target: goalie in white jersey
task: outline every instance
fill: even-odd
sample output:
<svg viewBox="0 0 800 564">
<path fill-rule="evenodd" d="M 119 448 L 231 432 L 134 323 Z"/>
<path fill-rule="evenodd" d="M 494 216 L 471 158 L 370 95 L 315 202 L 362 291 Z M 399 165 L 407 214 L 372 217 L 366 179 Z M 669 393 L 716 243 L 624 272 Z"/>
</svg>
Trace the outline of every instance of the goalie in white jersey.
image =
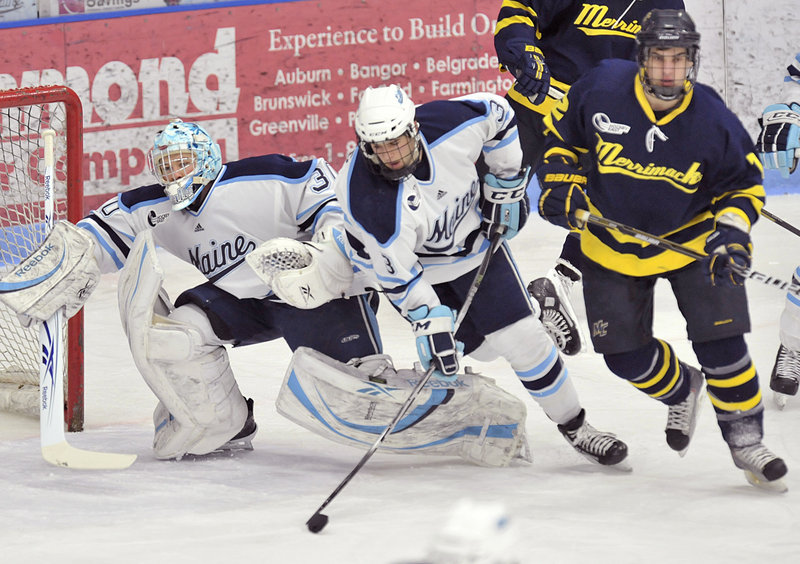
<svg viewBox="0 0 800 564">
<path fill-rule="evenodd" d="M 359 144 L 337 175 L 335 190 L 345 215 L 346 250 L 352 263 L 367 275 L 373 285 L 383 290 L 398 311 L 412 323 L 423 368 L 435 365 L 434 377 L 447 379 L 458 373 L 460 349 L 480 360 L 501 356 L 509 362 L 530 394 L 576 450 L 597 464 L 616 465 L 627 456 L 627 446 L 611 434 L 599 432 L 589 424 L 558 351 L 543 328 L 506 243 L 502 244 L 492 260 L 461 326 L 453 335 L 455 313 L 462 305 L 489 244 L 488 235 L 498 230 L 511 239 L 524 224 L 529 208 L 525 193 L 527 170 L 520 170 L 522 156 L 513 112 L 504 98 L 491 94 L 478 94 L 416 106 L 398 86 L 366 88 L 354 121 Z M 483 184 L 476 171 L 476 162 L 483 158 L 489 171 Z"/>
<path fill-rule="evenodd" d="M 222 164 L 220 146 L 197 124 L 174 120 L 158 133 L 147 159 L 158 183 L 118 194 L 78 223 L 79 229 L 63 221 L 49 240 L 56 247 L 63 246 L 70 257 L 84 254 L 78 265 L 32 305 L 19 306 L 26 293 L 7 293 L 4 298 L 17 301 L 15 309 L 31 318 L 44 319 L 66 302 L 67 315 L 75 314 L 102 273 L 123 269 L 119 283 L 120 312 L 136 366 L 159 400 L 154 414 L 156 458 L 166 459 L 207 454 L 221 448 L 249 448 L 257 427 L 252 416 L 252 401 L 243 398 L 229 364 L 226 345 L 241 346 L 282 338 L 292 350 L 305 346 L 342 362 L 382 352 L 375 316 L 377 297 L 372 293 L 358 293 L 348 299 L 334 299 L 313 310 L 299 309 L 282 302 L 245 262 L 245 255 L 267 240 L 281 236 L 314 244 L 329 228 L 344 221 L 333 191 L 334 173 L 323 159 L 300 162 L 279 154 L 259 156 Z M 154 256 L 156 245 L 196 267 L 209 281 L 182 293 L 173 305 L 161 290 L 163 274 Z"/>
<path fill-rule="evenodd" d="M 760 121 L 762 128 L 757 141 L 757 151 L 765 169 L 778 169 L 784 178 L 789 178 L 790 174 L 795 173 L 800 155 L 800 51 L 791 60 L 786 68 L 781 95 L 786 102 L 770 104 L 764 111 Z M 784 407 L 788 397 L 796 395 L 800 386 L 800 298 L 787 292 L 785 307 L 780 320 L 780 344 L 770 381 L 770 387 L 775 393 L 775 399 L 780 409 Z M 795 283 L 800 283 L 800 267 L 796 267 L 793 277 Z"/>
</svg>

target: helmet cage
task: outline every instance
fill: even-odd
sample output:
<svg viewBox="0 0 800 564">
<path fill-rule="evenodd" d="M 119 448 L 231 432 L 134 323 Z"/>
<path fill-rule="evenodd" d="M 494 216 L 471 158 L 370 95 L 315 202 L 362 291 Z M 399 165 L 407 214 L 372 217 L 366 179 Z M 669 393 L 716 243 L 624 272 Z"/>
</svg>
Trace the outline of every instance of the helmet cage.
<svg viewBox="0 0 800 564">
<path fill-rule="evenodd" d="M 695 84 L 699 65 L 699 50 L 700 34 L 696 31 L 695 24 L 686 12 L 682 10 L 660 10 L 656 9 L 647 14 L 642 24 L 642 30 L 637 34 L 636 39 L 638 52 L 637 59 L 639 66 L 639 74 L 642 84 L 647 92 L 662 100 L 670 101 L 680 98 L 689 92 Z M 670 86 L 665 86 L 654 84 L 647 72 L 647 63 L 650 58 L 653 49 L 667 49 L 670 48 L 684 48 L 691 64 L 687 69 L 683 83 Z"/>
<path fill-rule="evenodd" d="M 193 123 L 185 123 L 180 120 L 173 120 L 164 130 L 158 133 L 150 150 L 147 159 L 149 168 L 171 201 L 173 210 L 177 211 L 185 208 L 195 201 L 202 189 L 216 178 L 222 166 L 220 147 L 203 128 Z"/>
</svg>

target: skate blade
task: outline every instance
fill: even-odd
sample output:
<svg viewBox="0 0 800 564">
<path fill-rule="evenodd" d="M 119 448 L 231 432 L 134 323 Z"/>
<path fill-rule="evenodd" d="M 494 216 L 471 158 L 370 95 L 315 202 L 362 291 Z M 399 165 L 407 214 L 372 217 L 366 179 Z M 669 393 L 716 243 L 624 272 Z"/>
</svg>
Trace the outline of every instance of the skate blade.
<svg viewBox="0 0 800 564">
<path fill-rule="evenodd" d="M 790 396 L 779 392 L 773 392 L 773 399 L 775 404 L 780 411 L 784 409 Z"/>
<path fill-rule="evenodd" d="M 775 493 L 787 493 L 788 488 L 783 480 L 779 479 L 771 481 L 763 480 L 750 471 L 744 470 L 745 477 L 750 484 L 759 489 Z"/>
</svg>

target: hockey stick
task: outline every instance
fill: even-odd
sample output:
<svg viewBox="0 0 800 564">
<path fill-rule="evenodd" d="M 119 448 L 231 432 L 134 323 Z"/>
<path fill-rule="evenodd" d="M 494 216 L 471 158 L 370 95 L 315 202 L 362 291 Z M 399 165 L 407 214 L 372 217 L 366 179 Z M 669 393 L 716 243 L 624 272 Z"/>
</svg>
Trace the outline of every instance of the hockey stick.
<svg viewBox="0 0 800 564">
<path fill-rule="evenodd" d="M 761 215 L 794 234 L 795 235 L 800 236 L 800 229 L 799 229 L 778 217 L 773 214 L 766 209 L 762 208 Z"/>
<path fill-rule="evenodd" d="M 342 490 L 378 449 L 383 440 L 391 433 L 410 408 L 414 401 L 432 376 L 435 367 L 432 361 L 430 368 L 411 391 L 409 396 L 403 404 L 396 415 L 353 469 L 339 484 L 309 519 L 306 523 L 307 529 L 313 533 L 318 533 L 327 525 L 329 518 L 322 512 Z M 497 231 L 493 234 L 490 241 L 490 245 L 479 267 L 455 322 L 453 334 L 456 333 L 462 322 L 486 273 L 491 258 L 502 240 L 502 232 Z"/>
<path fill-rule="evenodd" d="M 65 437 L 64 426 L 64 379 L 62 355 L 63 322 L 64 310 L 60 309 L 40 325 L 39 336 L 42 355 L 42 362 L 40 366 L 40 431 L 42 456 L 48 463 L 58 466 L 80 469 L 125 469 L 135 461 L 136 455 L 94 452 L 79 449 L 68 444 Z M 45 172 L 44 173 L 44 204 L 45 226 L 48 231 L 52 229 L 55 222 L 54 166 L 55 162 L 54 153 L 55 132 L 50 129 L 43 131 Z"/>
<path fill-rule="evenodd" d="M 683 245 L 617 222 L 601 217 L 596 216 L 587 211 L 578 209 L 575 213 L 577 219 L 585 223 L 592 223 L 633 237 L 653 245 L 671 250 L 680 254 L 699 260 L 707 256 Z M 782 280 L 750 269 L 732 265 L 732 269 L 743 278 L 757 281 L 780 290 L 785 290 L 800 297 L 800 285 Z"/>
</svg>

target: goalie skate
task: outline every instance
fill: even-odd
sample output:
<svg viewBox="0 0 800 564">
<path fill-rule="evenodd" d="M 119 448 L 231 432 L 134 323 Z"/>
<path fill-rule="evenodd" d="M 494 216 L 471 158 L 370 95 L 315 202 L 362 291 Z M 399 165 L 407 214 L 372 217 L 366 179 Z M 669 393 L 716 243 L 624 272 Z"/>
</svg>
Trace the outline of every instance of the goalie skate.
<svg viewBox="0 0 800 564">
<path fill-rule="evenodd" d="M 562 274 L 555 269 L 551 269 L 545 277 L 536 279 L 529 283 L 527 290 L 538 303 L 541 311 L 540 319 L 546 331 L 561 352 L 570 356 L 578 354 L 582 350 L 585 340 L 577 322 L 577 318 L 569 300 L 569 292 L 575 282 L 567 276 Z"/>
<path fill-rule="evenodd" d="M 690 390 L 686 399 L 679 404 L 668 406 L 668 420 L 665 431 L 668 445 L 674 450 L 678 451 L 679 455 L 683 457 L 687 451 L 696 426 L 700 405 L 700 394 L 704 381 L 703 374 L 697 369 L 681 363 L 681 368 L 684 372 L 684 376 L 690 378 Z"/>
<path fill-rule="evenodd" d="M 242 450 L 253 451 L 252 441 L 257 432 L 257 425 L 254 418 L 253 412 L 254 400 L 250 398 L 246 398 L 248 413 L 247 418 L 240 432 L 227 442 L 220 447 L 214 452 L 224 452 Z"/>
<path fill-rule="evenodd" d="M 761 443 L 741 448 L 731 448 L 731 455 L 736 466 L 744 471 L 745 477 L 750 484 L 761 489 L 778 493 L 785 493 L 789 489 L 781 479 L 787 474 L 787 468 L 785 462 L 774 454 Z"/>
<path fill-rule="evenodd" d="M 626 464 L 620 464 L 627 456 L 627 445 L 612 434 L 598 431 L 585 420 L 585 410 L 581 409 L 580 413 L 572 420 L 562 425 L 558 425 L 558 429 L 574 449 L 584 457 L 597 464 L 605 466 L 612 466 L 619 465 L 618 469 L 630 472 L 631 468 Z"/>
<path fill-rule="evenodd" d="M 774 393 L 774 400 L 779 409 L 783 409 L 787 403 L 788 397 L 796 395 L 800 386 L 800 354 L 790 350 L 784 346 L 780 345 L 776 358 L 775 364 L 771 375 L 770 386 Z"/>
</svg>

